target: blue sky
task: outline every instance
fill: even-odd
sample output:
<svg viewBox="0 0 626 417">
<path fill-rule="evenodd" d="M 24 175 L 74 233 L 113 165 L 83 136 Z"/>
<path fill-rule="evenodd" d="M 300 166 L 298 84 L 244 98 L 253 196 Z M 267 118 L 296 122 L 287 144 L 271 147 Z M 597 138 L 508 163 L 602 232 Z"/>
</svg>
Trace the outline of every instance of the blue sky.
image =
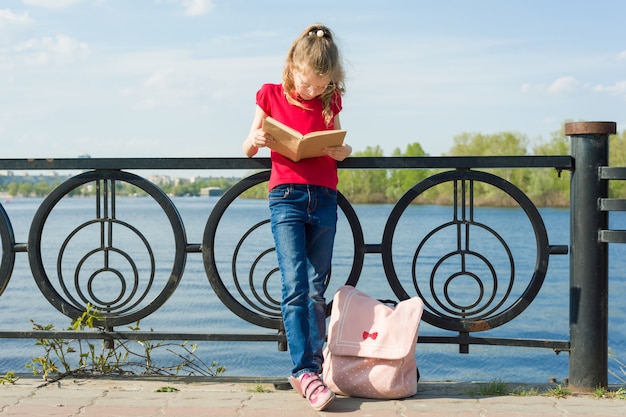
<svg viewBox="0 0 626 417">
<path fill-rule="evenodd" d="M 0 137 L 2 158 L 43 158 L 74 157 L 85 153 L 95 157 L 238 157 L 253 116 L 255 92 L 263 82 L 278 82 L 289 43 L 309 24 L 322 21 L 335 31 L 344 58 L 348 79 L 341 124 L 348 130 L 347 140 L 357 152 L 378 144 L 386 155 L 418 141 L 429 155 L 437 156 L 449 151 L 455 136 L 465 132 L 494 133 L 509 131 L 525 134 L 532 145 L 549 139 L 565 120 L 615 121 L 620 132 L 626 123 L 626 1 L 529 0 L 421 1 L 169 0 L 1 0 L 0 5 Z"/>
</svg>

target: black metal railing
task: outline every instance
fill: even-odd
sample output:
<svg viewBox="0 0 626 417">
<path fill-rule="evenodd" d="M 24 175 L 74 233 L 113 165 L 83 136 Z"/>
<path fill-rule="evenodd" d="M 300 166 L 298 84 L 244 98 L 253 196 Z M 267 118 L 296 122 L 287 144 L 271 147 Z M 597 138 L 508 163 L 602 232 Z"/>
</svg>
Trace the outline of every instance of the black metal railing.
<svg viewBox="0 0 626 417">
<path fill-rule="evenodd" d="M 607 180 L 626 179 L 625 169 L 608 168 L 608 136 L 616 131 L 613 122 L 571 123 L 565 129 L 572 139 L 572 156 L 437 157 L 373 157 L 351 158 L 339 164 L 340 169 L 442 169 L 404 192 L 389 215 L 380 242 L 366 243 L 358 216 L 349 201 L 340 193 L 338 206 L 348 225 L 353 254 L 344 283 L 357 285 L 367 254 L 380 254 L 387 282 L 399 300 L 418 295 L 425 301 L 424 321 L 436 327 L 454 332 L 455 336 L 420 335 L 419 343 L 457 343 L 464 354 L 472 344 L 538 347 L 570 352 L 570 384 L 585 389 L 607 384 L 608 263 L 606 247 L 607 242 L 626 242 L 626 232 L 608 230 L 606 211 L 626 209 L 625 202 L 608 199 Z M 0 204 L 0 233 L 2 252 L 0 267 L 0 297 L 10 280 L 17 253 L 25 251 L 38 288 L 51 305 L 70 318 L 80 317 L 88 303 L 102 311 L 104 332 L 32 331 L 0 330 L 0 338 L 59 338 L 162 340 L 276 341 L 285 350 L 285 339 L 280 316 L 280 299 L 269 283 L 279 270 L 271 259 L 274 248 L 268 237 L 268 217 L 254 218 L 236 237 L 219 232 L 234 202 L 251 189 L 268 182 L 270 162 L 268 158 L 105 158 L 101 159 L 0 159 L 0 170 L 86 170 L 57 186 L 41 203 L 31 223 L 27 242 L 16 242 L 9 216 Z M 230 333 L 124 332 L 117 328 L 152 315 L 177 290 L 189 254 L 200 254 L 211 287 L 221 302 L 240 318 L 261 328 L 274 329 L 274 333 Z M 529 306 L 543 285 L 550 257 L 571 253 L 570 340 L 559 340 L 477 337 L 478 332 L 496 328 L 513 320 Z M 209 214 L 201 242 L 188 242 L 184 224 L 175 203 L 156 185 L 131 171 L 150 170 L 257 170 L 226 191 Z M 550 243 L 543 219 L 534 204 L 518 187 L 503 178 L 481 170 L 493 168 L 529 168 L 571 170 L 571 205 L 572 219 L 569 245 Z M 480 207 L 479 197 L 485 189 L 499 193 L 522 212 L 530 231 L 526 242 L 511 242 L 485 219 L 476 215 Z M 445 189 L 452 195 L 448 218 L 417 235 L 411 247 L 401 247 L 396 240 L 401 231 L 413 228 L 410 208 L 433 188 Z M 156 221 L 148 222 L 116 195 L 119 184 L 131 185 L 152 199 Z M 61 208 L 75 204 L 69 197 L 87 186 L 90 190 L 87 208 L 61 225 L 57 220 Z M 512 245 L 533 245 L 535 255 L 530 274 L 521 273 Z M 460 276 L 470 280 L 478 289 L 468 297 L 458 297 L 449 288 Z M 101 293 L 96 284 L 101 276 L 116 283 L 116 292 Z M 434 254 L 430 246 L 434 240 L 450 244 L 443 253 Z M 257 255 L 242 258 L 241 249 L 254 241 Z M 504 263 L 505 269 L 493 264 L 493 252 Z M 156 228 L 166 231 L 167 239 L 150 233 Z M 232 245 L 223 245 L 224 239 L 232 239 Z M 591 330 L 597 337 L 588 337 Z"/>
</svg>

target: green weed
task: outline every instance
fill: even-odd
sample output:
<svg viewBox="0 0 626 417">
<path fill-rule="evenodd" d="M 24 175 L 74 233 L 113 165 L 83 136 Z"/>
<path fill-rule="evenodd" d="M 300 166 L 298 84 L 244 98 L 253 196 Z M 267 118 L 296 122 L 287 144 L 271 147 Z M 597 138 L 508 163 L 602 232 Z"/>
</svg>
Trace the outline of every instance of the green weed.
<svg viewBox="0 0 626 417">
<path fill-rule="evenodd" d="M 178 375 L 219 376 L 226 372 L 226 368 L 215 363 L 207 364 L 196 355 L 197 344 L 190 344 L 186 341 L 178 344 L 161 341 L 141 340 L 116 340 L 110 339 L 101 341 L 97 344 L 89 340 L 74 339 L 66 340 L 61 338 L 43 339 L 36 340 L 36 344 L 44 349 L 43 355 L 34 358 L 25 366 L 36 375 L 42 375 L 46 380 L 52 377 L 56 379 L 69 375 L 121 375 L 125 374 L 136 375 Z M 94 324 L 102 321 L 102 313 L 88 303 L 84 313 L 78 318 L 72 321 L 69 330 L 82 331 L 86 329 L 95 329 L 103 332 L 105 329 Z M 153 356 L 157 350 L 164 350 L 180 359 L 176 365 L 164 367 L 154 363 Z M 31 320 L 34 330 L 51 331 L 55 329 L 54 324 L 40 325 Z M 141 330 L 138 322 L 133 326 L 127 326 L 136 333 Z"/>
<path fill-rule="evenodd" d="M 8 371 L 2 379 L 0 379 L 0 385 L 9 384 L 13 385 L 20 378 L 16 376 L 14 371 Z"/>
<path fill-rule="evenodd" d="M 480 384 L 478 391 L 474 391 L 468 392 L 468 395 L 475 396 L 475 395 L 482 396 L 503 396 L 509 394 L 509 389 L 508 384 L 498 379 L 496 379 L 488 383 Z"/>
<path fill-rule="evenodd" d="M 554 388 L 549 388 L 546 393 L 545 395 L 550 396 L 552 396 L 558 398 L 564 398 L 572 394 L 571 390 L 570 390 L 565 386 L 561 384 L 557 384 Z"/>
</svg>

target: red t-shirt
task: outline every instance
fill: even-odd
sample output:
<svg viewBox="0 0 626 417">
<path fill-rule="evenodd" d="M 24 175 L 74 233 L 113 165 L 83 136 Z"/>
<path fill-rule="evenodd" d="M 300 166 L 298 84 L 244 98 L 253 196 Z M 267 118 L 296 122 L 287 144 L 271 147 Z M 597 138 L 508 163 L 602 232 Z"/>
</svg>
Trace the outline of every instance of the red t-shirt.
<svg viewBox="0 0 626 417">
<path fill-rule="evenodd" d="M 322 114 L 323 106 L 322 101 L 318 98 L 301 102 L 307 109 L 291 104 L 287 99 L 281 84 L 264 84 L 256 94 L 256 104 L 269 116 L 297 130 L 304 135 L 313 131 L 334 129 L 334 122 L 327 127 Z M 278 153 L 272 150 L 271 154 L 272 166 L 269 183 L 269 190 L 281 184 L 308 184 L 322 186 L 336 190 L 338 181 L 336 161 L 327 155 L 313 158 L 302 159 L 298 162 L 294 162 Z M 331 106 L 333 114 L 337 115 L 342 109 L 341 95 L 337 93 Z"/>
</svg>

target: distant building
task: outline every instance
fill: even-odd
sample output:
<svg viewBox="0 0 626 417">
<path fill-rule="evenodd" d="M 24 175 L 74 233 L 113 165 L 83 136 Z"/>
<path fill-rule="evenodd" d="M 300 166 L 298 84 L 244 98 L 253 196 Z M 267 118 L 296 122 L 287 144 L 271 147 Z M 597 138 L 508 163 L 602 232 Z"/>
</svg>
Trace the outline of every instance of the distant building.
<svg viewBox="0 0 626 417">
<path fill-rule="evenodd" d="M 220 188 L 216 187 L 204 187 L 206 188 L 201 188 L 200 193 L 201 196 L 210 196 L 208 197 L 215 196 L 221 196 L 224 194 L 224 190 Z"/>
<path fill-rule="evenodd" d="M 177 180 L 176 178 L 172 179 L 170 176 L 164 175 L 152 175 L 147 177 L 148 180 L 154 184 L 159 185 L 169 185 L 176 184 Z"/>
</svg>

